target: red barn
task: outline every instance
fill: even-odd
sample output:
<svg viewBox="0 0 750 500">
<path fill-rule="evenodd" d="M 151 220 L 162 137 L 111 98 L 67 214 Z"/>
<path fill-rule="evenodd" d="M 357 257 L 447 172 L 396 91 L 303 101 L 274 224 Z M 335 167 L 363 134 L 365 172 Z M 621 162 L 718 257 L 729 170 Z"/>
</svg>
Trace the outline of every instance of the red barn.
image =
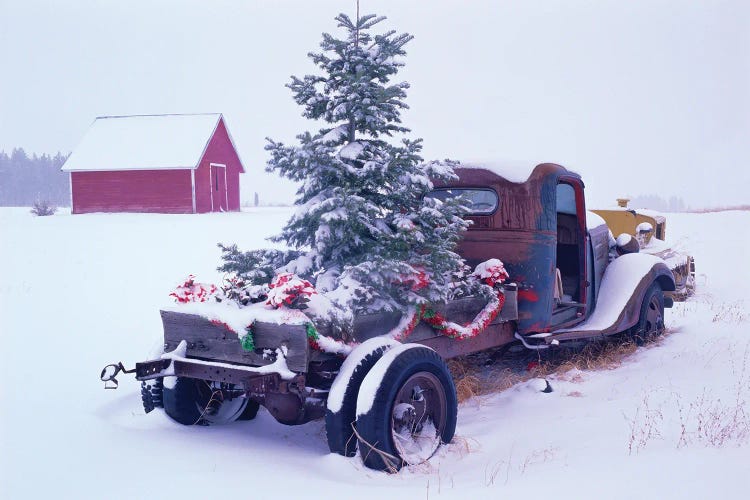
<svg viewBox="0 0 750 500">
<path fill-rule="evenodd" d="M 113 212 L 196 213 L 227 211 L 238 211 L 240 206 L 239 174 L 245 172 L 222 115 L 218 114 L 195 114 L 116 116 L 97 117 L 79 145 L 63 165 L 62 170 L 70 173 L 72 213 Z"/>
</svg>

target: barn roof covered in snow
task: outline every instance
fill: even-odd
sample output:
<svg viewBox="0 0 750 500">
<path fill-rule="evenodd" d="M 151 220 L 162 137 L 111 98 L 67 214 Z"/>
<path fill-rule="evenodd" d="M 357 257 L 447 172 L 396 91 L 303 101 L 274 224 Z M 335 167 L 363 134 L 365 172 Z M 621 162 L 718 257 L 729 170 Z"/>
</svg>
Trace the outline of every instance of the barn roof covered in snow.
<svg viewBox="0 0 750 500">
<path fill-rule="evenodd" d="M 169 169 L 196 169 L 222 117 L 221 113 L 202 114 L 139 115 L 131 116 L 104 116 L 96 118 L 78 146 L 72 153 L 63 166 L 62 171 L 154 170 Z"/>
</svg>

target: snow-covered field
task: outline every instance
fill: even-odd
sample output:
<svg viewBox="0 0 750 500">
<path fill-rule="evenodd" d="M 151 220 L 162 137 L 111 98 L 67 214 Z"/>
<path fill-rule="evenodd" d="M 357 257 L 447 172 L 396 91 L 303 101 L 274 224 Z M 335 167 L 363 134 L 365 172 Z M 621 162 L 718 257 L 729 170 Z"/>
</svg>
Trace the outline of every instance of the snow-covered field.
<svg viewBox="0 0 750 500">
<path fill-rule="evenodd" d="M 253 209 L 239 214 L 165 215 L 132 214 L 32 217 L 26 209 L 0 209 L 0 360 L 0 498 L 100 499 L 135 498 L 516 498 L 746 498 L 750 459 L 750 274 L 747 269 L 749 212 L 668 215 L 668 235 L 696 256 L 700 289 L 696 298 L 667 311 L 668 327 L 675 332 L 658 344 L 641 349 L 616 370 L 572 373 L 552 381 L 554 393 L 540 393 L 533 380 L 492 396 L 470 401 L 460 406 L 457 438 L 426 465 L 391 476 L 366 470 L 359 462 L 328 453 L 322 421 L 291 428 L 276 423 L 263 409 L 256 420 L 222 427 L 183 427 L 168 420 L 162 412 L 142 413 L 138 383 L 124 375 L 118 391 L 105 391 L 97 375 L 104 364 L 121 360 L 129 367 L 146 356 L 160 337 L 159 306 L 168 303 L 168 293 L 190 272 L 205 282 L 219 282 L 217 242 L 236 242 L 245 249 L 266 245 L 263 238 L 279 229 L 291 209 Z"/>
</svg>

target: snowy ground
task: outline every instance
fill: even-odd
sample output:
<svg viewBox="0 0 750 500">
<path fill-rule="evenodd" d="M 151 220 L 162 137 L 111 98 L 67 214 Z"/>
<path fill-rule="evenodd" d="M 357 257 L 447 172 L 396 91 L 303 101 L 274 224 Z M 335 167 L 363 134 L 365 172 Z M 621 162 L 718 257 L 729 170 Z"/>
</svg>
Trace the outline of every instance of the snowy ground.
<svg viewBox="0 0 750 500">
<path fill-rule="evenodd" d="M 246 213 L 198 215 L 100 215 L 32 217 L 26 209 L 0 209 L 0 336 L 3 348 L 0 364 L 0 498 L 229 498 L 234 496 L 265 498 L 524 498 L 736 498 L 746 496 L 750 459 L 748 424 L 750 420 L 750 279 L 746 258 L 750 212 L 669 215 L 668 233 L 697 257 L 700 292 L 693 300 L 667 311 L 668 327 L 677 331 L 656 345 L 641 349 L 617 370 L 577 373 L 553 381 L 554 393 L 539 393 L 532 382 L 460 406 L 456 441 L 436 455 L 429 465 L 390 476 L 365 469 L 357 460 L 329 454 L 320 421 L 297 427 L 283 427 L 262 410 L 257 420 L 220 427 L 185 427 L 172 423 L 160 412 L 142 413 L 137 382 L 124 376 L 118 391 L 104 391 L 97 375 L 104 364 L 122 360 L 128 366 L 145 357 L 160 336 L 159 306 L 166 303 L 169 291 L 189 272 L 203 281 L 219 281 L 217 242 L 236 242 L 243 248 L 257 247 L 285 221 L 290 209 L 252 209 Z"/>
</svg>

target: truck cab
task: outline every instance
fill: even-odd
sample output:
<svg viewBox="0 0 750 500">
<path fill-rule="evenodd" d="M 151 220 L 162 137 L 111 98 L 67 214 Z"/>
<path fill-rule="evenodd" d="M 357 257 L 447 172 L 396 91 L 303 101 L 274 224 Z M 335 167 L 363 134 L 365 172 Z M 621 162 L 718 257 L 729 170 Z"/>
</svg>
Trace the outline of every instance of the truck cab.
<svg viewBox="0 0 750 500">
<path fill-rule="evenodd" d="M 569 333 L 593 315 L 610 258 L 610 232 L 602 218 L 586 210 L 584 183 L 579 175 L 557 164 L 542 163 L 524 173 L 496 167 L 464 167 L 456 169 L 458 179 L 446 184 L 437 185 L 433 195 L 439 198 L 462 195 L 470 200 L 471 208 L 467 217 L 472 223 L 459 246 L 459 251 L 471 266 L 491 258 L 500 258 L 504 263 L 512 281 L 518 284 L 518 308 L 517 333 L 521 336 L 547 334 L 562 331 Z M 631 292 L 633 296 L 628 302 L 628 311 L 607 328 L 609 332 L 622 331 L 633 326 L 638 316 L 636 311 L 645 292 L 645 286 L 657 279 L 664 290 L 674 290 L 674 282 L 668 269 L 656 262 L 654 267 Z"/>
</svg>

